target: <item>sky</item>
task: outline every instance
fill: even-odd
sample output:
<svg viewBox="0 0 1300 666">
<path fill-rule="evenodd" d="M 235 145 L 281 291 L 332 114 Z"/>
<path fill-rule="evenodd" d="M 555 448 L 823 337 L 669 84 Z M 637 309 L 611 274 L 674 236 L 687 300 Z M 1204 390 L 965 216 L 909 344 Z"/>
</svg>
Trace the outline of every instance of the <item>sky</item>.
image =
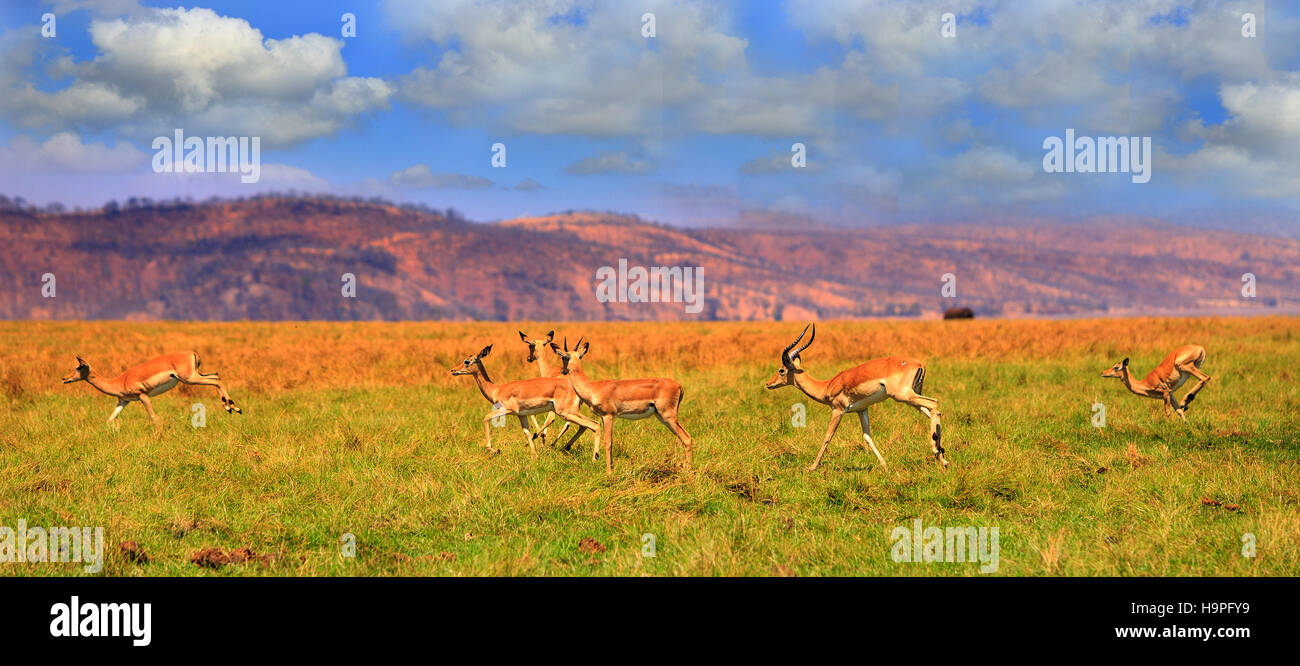
<svg viewBox="0 0 1300 666">
<path fill-rule="evenodd" d="M 1057 1 L 894 1 L 790 0 L 779 2 L 535 1 L 215 2 L 189 7 L 134 0 L 1 1 L 0 6 L 0 194 L 93 209 L 112 199 L 229 196 L 292 190 L 425 203 L 486 221 L 572 210 L 618 211 L 676 225 L 820 224 L 862 226 L 907 222 L 1139 216 L 1252 231 L 1294 230 L 1300 205 L 1300 9 L 1287 2 Z M 155 142 L 179 129 L 191 137 L 258 137 L 261 168 L 257 182 L 242 183 L 239 174 L 158 172 Z M 1131 173 L 1050 172 L 1044 165 L 1048 140 L 1074 136 L 1150 139 L 1149 182 L 1136 182 Z"/>
</svg>

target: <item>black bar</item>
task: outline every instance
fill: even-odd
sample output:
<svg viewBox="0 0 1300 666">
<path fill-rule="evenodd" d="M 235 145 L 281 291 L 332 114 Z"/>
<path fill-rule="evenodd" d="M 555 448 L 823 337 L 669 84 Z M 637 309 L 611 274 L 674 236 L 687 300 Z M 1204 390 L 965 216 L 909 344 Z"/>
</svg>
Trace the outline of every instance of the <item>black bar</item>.
<svg viewBox="0 0 1300 666">
<path fill-rule="evenodd" d="M 201 655 L 266 645 L 328 651 L 356 639 L 371 645 L 428 647 L 430 641 L 479 646 L 493 651 L 522 649 L 531 659 L 549 650 L 585 652 L 603 643 L 616 650 L 689 636 L 743 652 L 766 652 L 770 641 L 868 650 L 882 642 L 950 651 L 964 645 L 1008 646 L 1044 643 L 1070 647 L 1070 654 L 1159 651 L 1232 652 L 1280 644 L 1293 633 L 1296 579 L 1061 579 L 911 578 L 857 579 L 330 579 L 268 578 L 140 579 L 120 578 L 56 579 L 23 578 L 1 582 L 0 645 L 26 644 L 55 655 L 66 647 L 172 655 L 202 646 Z M 150 646 L 135 647 L 130 637 L 51 637 L 52 605 L 69 603 L 74 594 L 81 603 L 151 603 Z M 1250 637 L 1172 638 L 1117 638 L 1116 628 L 1246 628 Z M 1135 613 L 1133 604 L 1174 605 L 1163 617 L 1151 612 Z M 1196 613 L 1176 613 L 1178 603 L 1193 603 Z M 1209 612 L 1213 603 L 1250 604 Z"/>
</svg>

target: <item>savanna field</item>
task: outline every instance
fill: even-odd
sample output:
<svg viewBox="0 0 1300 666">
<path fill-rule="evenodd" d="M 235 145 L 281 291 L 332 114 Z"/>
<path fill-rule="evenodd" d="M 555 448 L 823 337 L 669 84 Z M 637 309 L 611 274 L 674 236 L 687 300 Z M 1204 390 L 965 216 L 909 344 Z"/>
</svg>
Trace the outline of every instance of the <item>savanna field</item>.
<svg viewBox="0 0 1300 666">
<path fill-rule="evenodd" d="M 106 576 L 646 575 L 981 576 L 971 563 L 895 563 L 889 555 L 895 526 L 998 527 L 1000 576 L 1277 576 L 1300 572 L 1300 388 L 1300 317 L 1041 321 L 822 322 L 802 362 L 820 380 L 871 357 L 911 355 L 926 363 L 925 394 L 941 401 L 948 471 L 930 459 L 927 422 L 912 408 L 889 400 L 871 408 L 872 434 L 890 468 L 881 470 L 851 415 L 844 419 L 820 469 L 806 472 L 826 430 L 830 411 L 793 388 L 763 389 L 801 325 L 790 322 L 666 323 L 244 323 L 3 322 L 0 332 L 0 525 L 104 526 Z M 469 377 L 452 377 L 448 368 L 493 343 L 486 365 L 495 382 L 536 376 L 516 331 L 540 338 L 551 327 L 571 342 L 584 335 L 592 345 L 583 367 L 592 379 L 668 376 L 685 386 L 680 420 L 695 439 L 695 471 L 683 473 L 680 445 L 656 419 L 616 422 L 613 477 L 590 458 L 593 435 L 585 434 L 569 453 L 543 446 L 533 459 L 513 418 L 492 433 L 500 456 L 484 453 L 482 417 L 491 410 Z M 204 372 L 218 372 L 245 414 L 227 415 L 212 388 L 182 386 L 153 400 L 162 426 L 153 427 L 139 403 L 127 407 L 116 430 L 104 424 L 116 401 L 84 384 L 60 385 L 80 354 L 103 376 L 167 351 L 197 350 Z M 1181 422 L 1165 419 L 1161 402 L 1134 396 L 1100 373 L 1127 355 L 1139 377 L 1186 342 L 1206 346 L 1208 383 Z M 257 560 L 202 568 L 190 558 L 206 548 L 250 549 Z M 0 575 L 83 575 L 81 564 L 0 564 Z M 149 561 L 129 561 L 118 549 L 132 540 Z M 191 427 L 191 404 L 206 407 L 206 428 Z M 1094 402 L 1106 407 L 1106 427 L 1092 426 Z M 355 558 L 342 556 L 343 534 L 355 534 Z M 791 425 L 796 403 L 806 406 L 806 428 Z M 654 534 L 655 557 L 642 557 L 643 534 Z M 1255 537 L 1256 557 L 1242 556 L 1242 537 Z"/>
</svg>

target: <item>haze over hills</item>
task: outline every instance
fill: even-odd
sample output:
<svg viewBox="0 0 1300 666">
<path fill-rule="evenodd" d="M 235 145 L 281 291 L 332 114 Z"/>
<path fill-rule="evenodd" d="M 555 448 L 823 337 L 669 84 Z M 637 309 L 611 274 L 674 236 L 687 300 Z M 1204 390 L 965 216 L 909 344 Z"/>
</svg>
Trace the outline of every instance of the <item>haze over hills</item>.
<svg viewBox="0 0 1300 666">
<path fill-rule="evenodd" d="M 1094 316 L 1174 313 L 1300 312 L 1300 240 L 1126 220 L 1098 220 L 1088 223 L 909 225 L 850 230 L 773 227 L 680 229 L 616 214 L 570 213 L 487 224 L 467 221 L 456 215 L 387 204 L 315 197 L 264 196 L 240 201 L 155 205 L 61 214 L 11 209 L 0 212 L 0 276 L 10 288 L 0 292 L 0 317 L 7 319 L 346 320 L 477 319 L 490 320 L 809 319 L 881 317 L 937 317 L 946 306 L 970 306 L 980 316 Z M 689 314 L 683 303 L 606 303 L 596 297 L 597 269 L 618 266 L 621 258 L 630 266 L 700 267 L 705 294 L 701 313 Z M 1257 299 L 1242 298 L 1242 274 L 1257 276 Z M 343 274 L 356 275 L 356 298 L 342 297 Z M 949 272 L 955 278 L 956 298 L 944 298 L 940 291 Z M 42 296 L 44 274 L 55 275 L 56 297 Z"/>
</svg>

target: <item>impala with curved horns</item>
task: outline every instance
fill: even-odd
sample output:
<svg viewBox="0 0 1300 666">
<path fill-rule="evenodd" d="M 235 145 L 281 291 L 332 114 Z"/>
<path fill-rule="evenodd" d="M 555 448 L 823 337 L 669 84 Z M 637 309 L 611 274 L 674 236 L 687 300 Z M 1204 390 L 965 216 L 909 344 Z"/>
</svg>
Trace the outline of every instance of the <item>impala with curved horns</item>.
<svg viewBox="0 0 1300 666">
<path fill-rule="evenodd" d="M 198 371 L 201 362 L 196 352 L 188 351 L 163 355 L 129 368 L 120 375 L 112 378 L 102 377 L 93 372 L 88 362 L 77 356 L 78 366 L 61 380 L 63 384 L 85 381 L 102 393 L 117 398 L 117 405 L 108 419 L 108 423 L 113 423 L 125 406 L 131 402 L 138 401 L 143 405 L 151 419 L 157 424 L 157 418 L 151 404 L 150 399 L 174 388 L 178 383 L 213 386 L 217 389 L 224 409 L 229 413 L 243 413 L 226 391 L 217 373 L 203 374 Z"/>
<path fill-rule="evenodd" d="M 925 372 L 923 364 L 916 360 L 904 357 L 889 357 L 872 360 L 838 374 L 826 381 L 812 379 L 802 367 L 800 355 L 815 340 L 815 324 L 806 325 L 798 338 L 781 352 L 781 364 L 776 374 L 766 385 L 769 390 L 792 384 L 813 400 L 831 407 L 830 424 L 820 449 L 809 470 L 816 470 L 845 413 L 857 413 L 862 428 L 865 444 L 873 452 L 883 467 L 888 467 L 871 438 L 867 407 L 888 398 L 911 405 L 930 420 L 932 452 L 936 461 L 946 468 L 948 464 L 943 454 L 939 405 L 937 400 L 921 395 Z M 811 326 L 812 334 L 804 344 L 796 348 Z"/>
</svg>

